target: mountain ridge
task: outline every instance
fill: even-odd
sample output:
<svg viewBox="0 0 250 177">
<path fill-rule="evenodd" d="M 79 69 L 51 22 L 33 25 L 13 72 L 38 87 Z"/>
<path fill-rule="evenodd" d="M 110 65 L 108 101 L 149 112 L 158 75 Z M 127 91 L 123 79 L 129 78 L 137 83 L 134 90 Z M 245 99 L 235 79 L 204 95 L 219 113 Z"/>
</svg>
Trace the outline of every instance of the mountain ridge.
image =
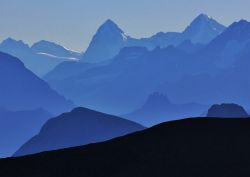
<svg viewBox="0 0 250 177">
<path fill-rule="evenodd" d="M 107 114 L 95 111 L 85 108 L 75 108 L 70 112 L 64 113 L 47 121 L 44 125 L 39 133 L 24 144 L 13 156 L 20 156 L 37 153 L 44 151 L 67 148 L 77 146 L 104 141 L 120 136 L 139 131 L 144 129 L 144 127 L 137 123 L 121 118 Z"/>
<path fill-rule="evenodd" d="M 250 130 L 250 119 L 238 119 L 196 118 L 192 118 L 160 124 L 149 129 L 105 142 L 96 144 L 49 152 L 18 158 L 0 159 L 0 175 L 7 177 L 15 177 L 24 176 L 28 177 L 41 176 L 68 177 L 72 175 L 76 177 L 85 176 L 99 177 L 100 176 L 112 176 L 121 177 L 128 176 L 135 177 L 142 176 L 146 177 L 179 176 L 191 177 L 195 176 L 212 177 L 210 176 L 221 177 L 247 176 L 250 174 L 249 165 L 250 154 L 249 152 L 250 144 L 249 140 Z"/>
</svg>

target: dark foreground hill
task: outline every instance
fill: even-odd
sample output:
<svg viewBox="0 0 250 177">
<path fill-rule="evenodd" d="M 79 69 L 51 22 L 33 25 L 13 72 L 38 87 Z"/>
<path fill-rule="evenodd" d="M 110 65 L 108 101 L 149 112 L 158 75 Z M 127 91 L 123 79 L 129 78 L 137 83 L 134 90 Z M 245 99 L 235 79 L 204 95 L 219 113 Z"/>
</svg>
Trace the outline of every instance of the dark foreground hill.
<svg viewBox="0 0 250 177">
<path fill-rule="evenodd" d="M 92 143 L 100 142 L 112 139 L 121 136 L 145 129 L 142 125 L 133 122 L 122 118 L 102 113 L 84 108 L 76 108 L 70 112 L 66 113 L 59 116 L 49 120 L 43 127 L 38 135 L 37 135 L 32 138 L 27 142 L 16 152 L 14 156 L 22 156 L 30 154 L 34 154 L 39 152 L 55 150 L 72 147 L 84 145 Z"/>
<path fill-rule="evenodd" d="M 217 119 L 203 118 L 201 119 L 189 119 L 162 124 L 138 133 L 115 139 L 107 142 L 51 152 L 44 153 L 20 158 L 4 159 L 0 160 L 0 176 L 7 177 L 104 177 L 181 177 L 245 177 L 250 175 L 250 119 Z"/>
</svg>

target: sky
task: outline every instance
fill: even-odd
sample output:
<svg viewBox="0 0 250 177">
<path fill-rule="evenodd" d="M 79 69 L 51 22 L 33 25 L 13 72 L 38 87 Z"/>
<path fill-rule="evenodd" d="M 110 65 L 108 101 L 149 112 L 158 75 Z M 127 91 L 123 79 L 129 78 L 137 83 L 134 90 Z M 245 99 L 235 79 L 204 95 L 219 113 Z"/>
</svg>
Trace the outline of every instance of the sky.
<svg viewBox="0 0 250 177">
<path fill-rule="evenodd" d="M 91 39 L 95 33 L 98 27 L 108 19 L 112 19 L 129 35 L 136 38 L 147 37 L 161 31 L 165 32 L 172 31 L 183 31 L 186 26 L 197 16 L 202 12 L 212 17 L 221 23 L 227 26 L 233 22 L 242 19 L 250 20 L 250 0 L 0 0 L 0 40 L 10 37 L 18 40 L 22 40 L 30 45 L 42 39 L 52 41 L 60 44 L 70 49 L 78 51 L 85 51 Z"/>
</svg>

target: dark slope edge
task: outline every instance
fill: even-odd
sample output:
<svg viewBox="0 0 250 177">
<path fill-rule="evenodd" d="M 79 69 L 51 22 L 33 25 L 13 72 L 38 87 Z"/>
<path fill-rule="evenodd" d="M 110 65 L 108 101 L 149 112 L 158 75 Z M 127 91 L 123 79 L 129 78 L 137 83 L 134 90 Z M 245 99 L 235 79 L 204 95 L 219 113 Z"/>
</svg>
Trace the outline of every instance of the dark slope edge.
<svg viewBox="0 0 250 177">
<path fill-rule="evenodd" d="M 62 149 L 94 143 L 105 141 L 121 136 L 125 135 L 146 129 L 139 124 L 133 122 L 122 118 L 83 108 L 76 108 L 70 112 L 62 114 L 59 116 L 51 119 L 44 125 L 39 134 L 33 137 L 20 148 L 13 156 L 22 156 L 47 151 Z"/>
<path fill-rule="evenodd" d="M 104 176 L 115 177 L 159 177 L 163 176 L 182 177 L 236 177 L 250 176 L 250 119 L 226 119 L 196 118 L 164 123 L 143 131 L 102 143 L 90 145 L 52 152 L 48 152 L 26 157 L 5 159 L 0 160 L 0 176 L 9 177 L 67 177 L 71 176 L 78 177 L 83 176 L 100 177 Z"/>
</svg>

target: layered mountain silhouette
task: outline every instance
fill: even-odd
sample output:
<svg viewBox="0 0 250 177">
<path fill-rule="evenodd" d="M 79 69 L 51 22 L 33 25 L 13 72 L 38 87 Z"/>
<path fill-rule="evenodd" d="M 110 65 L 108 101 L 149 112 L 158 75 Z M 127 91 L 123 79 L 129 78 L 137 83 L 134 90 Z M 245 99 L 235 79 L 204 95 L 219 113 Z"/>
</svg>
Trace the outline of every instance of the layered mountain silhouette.
<svg viewBox="0 0 250 177">
<path fill-rule="evenodd" d="M 111 139 L 116 137 L 121 136 L 134 132 L 139 131 L 145 128 L 139 124 L 114 116 L 98 112 L 84 108 L 76 108 L 71 112 L 63 114 L 50 120 L 44 125 L 39 134 L 35 136 L 22 146 L 13 156 L 19 156 L 41 152 L 46 151 L 60 149 L 94 143 L 103 141 Z"/>
<path fill-rule="evenodd" d="M 124 117 L 131 120 L 135 121 L 147 126 L 151 126 L 154 125 L 171 120 L 178 119 L 185 117 L 196 117 L 202 115 L 202 114 L 207 108 L 207 106 L 197 104 L 193 103 L 187 104 L 174 104 L 170 102 L 168 98 L 164 95 L 156 92 L 149 96 L 149 97 L 144 105 L 139 109 L 129 114 L 122 116 Z"/>
<path fill-rule="evenodd" d="M 107 20 L 98 30 L 82 58 L 82 61 L 86 62 L 97 63 L 106 60 L 108 60 L 116 56 L 123 47 L 136 46 L 146 47 L 151 50 L 157 47 L 167 47 L 170 45 L 178 45 L 187 40 L 189 40 L 195 44 L 207 44 L 213 39 L 224 31 L 226 27 L 218 23 L 218 22 L 204 14 L 200 14 L 182 33 L 175 32 L 171 32 L 165 33 L 161 32 L 151 37 L 147 38 L 136 39 L 129 36 L 121 29 L 119 27 L 116 23 L 111 20 Z"/>
<path fill-rule="evenodd" d="M 70 51 L 54 43 L 49 42 L 45 41 L 41 41 L 33 45 L 31 48 L 26 44 L 22 41 L 18 41 L 11 38 L 9 38 L 5 40 L 0 44 L 0 51 L 7 53 L 16 57 L 20 59 L 25 65 L 25 66 L 37 75 L 41 77 L 42 76 L 46 74 L 50 71 L 56 66 L 62 62 L 72 60 L 77 60 L 76 56 L 81 55 L 74 52 Z"/>
<path fill-rule="evenodd" d="M 203 51 L 196 54 L 197 60 L 194 64 L 198 66 L 197 63 L 205 71 L 198 74 L 189 74 L 174 83 L 166 83 L 165 86 L 160 86 L 159 91 L 171 95 L 171 100 L 175 100 L 177 102 L 197 102 L 205 104 L 213 104 L 216 102 L 222 102 L 226 103 L 228 102 L 240 104 L 248 109 L 250 96 L 247 91 L 250 87 L 248 73 L 250 64 L 248 58 L 250 57 L 249 48 L 249 33 L 250 23 L 242 19 L 241 21 L 233 23 L 227 30 L 213 40 Z"/>
<path fill-rule="evenodd" d="M 232 66 L 230 65 L 236 64 L 235 63 L 239 57 L 240 53 L 244 51 L 245 48 L 249 42 L 250 36 L 249 37 L 250 27 L 250 23 L 245 20 L 241 20 L 238 22 L 236 22 L 229 26 L 227 30 L 216 38 L 210 43 L 206 49 L 207 54 L 208 53 L 215 58 L 215 62 L 218 67 L 220 67 L 224 68 L 227 66 Z"/>
<path fill-rule="evenodd" d="M 54 114 L 60 113 L 68 110 L 73 108 L 73 103 L 67 100 L 49 87 L 49 85 L 45 82 L 32 73 L 32 72 L 25 68 L 24 64 L 18 59 L 7 54 L 0 52 L 0 81 L 1 85 L 0 90 L 0 106 L 10 110 L 16 111 L 21 110 L 31 110 L 41 108 Z"/>
<path fill-rule="evenodd" d="M 191 84 L 185 82 L 186 86 L 179 88 L 175 88 L 177 84 L 182 84 L 182 79 L 189 78 L 199 79 L 204 75 L 208 75 L 208 77 L 215 77 L 218 73 L 222 73 L 221 68 L 217 67 L 216 61 L 219 55 L 211 56 L 212 51 L 208 53 L 208 46 L 219 36 L 223 35 L 227 31 L 225 27 L 206 15 L 201 14 L 181 33 L 159 33 L 149 39 L 135 39 L 128 36 L 113 22 L 109 20 L 99 29 L 81 61 L 85 64 L 75 63 L 64 63 L 60 65 L 43 78 L 56 90 L 61 94 L 65 95 L 68 99 L 72 99 L 78 105 L 105 112 L 117 115 L 124 115 L 138 108 L 146 102 L 148 95 L 157 91 L 169 95 L 169 99 L 177 104 L 198 103 L 205 105 L 210 105 L 216 102 L 237 102 L 245 104 L 240 100 L 231 100 L 221 99 L 216 100 L 212 97 L 206 101 L 202 98 L 207 95 L 203 93 L 211 88 L 207 87 L 196 95 L 203 95 L 198 98 L 193 99 L 189 94 L 193 94 L 189 87 L 186 93 L 183 88 L 192 85 L 197 85 L 198 82 Z M 111 47 L 115 52 L 106 57 L 107 47 Z M 183 93 L 176 92 L 173 94 L 175 89 L 182 89 Z M 86 63 L 91 61 L 92 54 L 94 63 Z M 188 94 L 182 99 L 179 95 Z M 206 80 L 201 80 L 202 85 Z M 222 97 L 227 97 L 223 94 Z M 111 46 L 114 45 L 115 49 Z"/>
<path fill-rule="evenodd" d="M 39 109 L 27 111 L 12 111 L 6 110 L 2 108 L 1 110 L 0 108 L 0 158 L 12 156 L 20 147 L 32 137 L 37 134 L 42 126 L 51 116 L 53 115 L 42 109 Z"/>
<path fill-rule="evenodd" d="M 223 104 L 219 105 L 217 104 L 212 106 L 211 107 L 208 111 L 207 116 L 208 117 L 233 117 L 231 118 L 240 117 L 249 117 L 248 113 L 245 110 L 242 106 L 235 104 Z"/>
<path fill-rule="evenodd" d="M 106 142 L 68 149 L 43 153 L 25 157 L 5 159 L 0 160 L 0 176 L 9 177 L 18 177 L 23 176 L 27 177 L 42 176 L 65 177 L 72 176 L 76 177 L 89 176 L 95 177 L 104 176 L 111 176 L 122 177 L 126 176 L 135 177 L 142 176 L 146 177 L 179 176 L 192 177 L 197 176 L 210 177 L 212 176 L 221 177 L 250 176 L 250 170 L 249 162 L 250 156 L 250 142 L 249 138 L 250 134 L 250 119 L 226 119 L 196 118 L 164 123 L 156 126 L 149 129 L 119 138 L 111 140 Z"/>
<path fill-rule="evenodd" d="M 147 96 L 156 91 L 159 91 L 171 96 L 171 94 L 168 94 L 166 89 L 162 89 L 165 83 L 173 83 L 180 80 L 185 76 L 190 74 L 194 75 L 215 70 L 213 65 L 208 65 L 205 63 L 195 54 L 187 52 L 178 47 L 170 46 L 166 48 L 157 48 L 152 51 L 148 51 L 145 47 L 131 47 L 123 48 L 117 56 L 110 62 L 103 65 L 98 65 L 88 70 L 63 79 L 55 79 L 52 74 L 44 79 L 60 93 L 62 93 L 68 98 L 75 100 L 76 104 L 85 106 L 93 109 L 118 115 L 126 114 L 138 108 L 146 102 Z M 179 100 L 176 102 L 175 99 L 169 98 L 178 104 L 194 102 L 199 103 L 199 101 L 185 101 Z"/>
</svg>

